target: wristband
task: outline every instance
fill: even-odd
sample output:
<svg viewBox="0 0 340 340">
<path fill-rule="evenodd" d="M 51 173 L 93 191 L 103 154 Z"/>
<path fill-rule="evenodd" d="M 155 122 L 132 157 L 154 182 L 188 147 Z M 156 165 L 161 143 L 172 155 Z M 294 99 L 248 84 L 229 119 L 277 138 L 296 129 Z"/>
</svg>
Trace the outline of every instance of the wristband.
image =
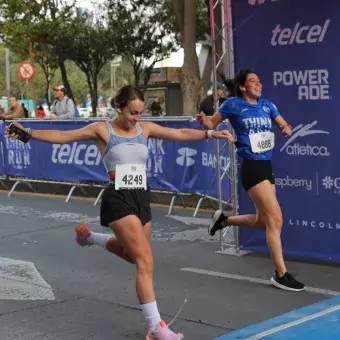
<svg viewBox="0 0 340 340">
<path fill-rule="evenodd" d="M 289 127 L 292 131 L 292 126 L 288 124 L 286 125 L 283 127 L 282 127 L 281 131 L 285 129 L 287 127 Z"/>
<path fill-rule="evenodd" d="M 213 131 L 215 130 L 207 130 L 206 135 L 207 133 L 207 138 L 212 139 L 213 139 Z"/>
</svg>

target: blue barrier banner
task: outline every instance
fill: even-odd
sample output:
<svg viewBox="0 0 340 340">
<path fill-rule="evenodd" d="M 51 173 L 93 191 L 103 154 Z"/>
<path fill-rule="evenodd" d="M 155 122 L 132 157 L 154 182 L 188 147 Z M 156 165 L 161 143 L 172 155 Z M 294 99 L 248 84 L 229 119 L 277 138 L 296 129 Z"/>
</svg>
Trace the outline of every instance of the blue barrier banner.
<svg viewBox="0 0 340 340">
<path fill-rule="evenodd" d="M 102 163 L 99 150 L 94 142 L 76 142 L 62 145 L 45 143 L 33 140 L 26 144 L 11 140 L 5 135 L 4 139 L 5 149 L 4 155 L 7 175 L 35 179 L 62 181 L 89 182 L 108 182 L 108 177 Z M 178 191 L 184 193 L 196 193 L 207 194 L 217 198 L 216 140 L 206 140 L 194 142 L 179 142 L 148 139 L 149 157 L 147 166 L 148 178 L 148 183 L 151 188 L 157 190 Z M 24 126 L 37 130 L 41 129 L 50 130 L 56 129 L 63 130 L 69 130 L 83 127 L 90 123 L 79 121 L 72 122 L 38 121 L 36 122 L 21 122 Z M 203 129 L 195 122 L 158 122 L 162 126 L 174 128 L 188 128 Z M 230 196 L 230 188 L 228 176 L 223 178 L 223 198 L 227 200 Z M 224 170 L 229 160 L 226 151 L 225 155 L 221 155 L 221 165 Z"/>
<path fill-rule="evenodd" d="M 263 83 L 263 96 L 272 100 L 294 129 L 292 137 L 286 138 L 276 132 L 276 147 L 273 157 L 273 162 L 278 198 L 282 208 L 284 217 L 283 238 L 284 254 L 295 257 L 335 262 L 340 262 L 340 250 L 338 241 L 340 234 L 340 218 L 338 211 L 340 200 L 340 182 L 339 161 L 340 147 L 338 131 L 340 116 L 338 110 L 340 102 L 340 86 L 336 76 L 340 73 L 338 33 L 340 29 L 338 17 L 340 2 L 336 0 L 297 0 L 240 0 L 233 2 L 233 18 L 235 37 L 236 72 L 241 68 L 255 69 Z M 243 250 L 267 252 L 264 233 L 251 230 L 247 228 L 240 228 L 240 243 Z M 253 206 L 242 188 L 240 190 L 240 213 L 248 213 L 253 210 Z"/>
<path fill-rule="evenodd" d="M 2 176 L 6 175 L 5 160 L 4 156 L 5 144 L 5 140 L 4 133 L 5 125 L 0 120 L 0 176 Z"/>
</svg>

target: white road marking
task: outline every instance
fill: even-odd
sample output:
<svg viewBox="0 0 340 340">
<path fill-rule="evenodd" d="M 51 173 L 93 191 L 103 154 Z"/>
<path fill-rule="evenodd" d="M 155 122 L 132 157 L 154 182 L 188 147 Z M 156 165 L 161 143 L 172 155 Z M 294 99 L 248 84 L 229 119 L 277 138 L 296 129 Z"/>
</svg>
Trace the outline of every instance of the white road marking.
<svg viewBox="0 0 340 340">
<path fill-rule="evenodd" d="M 29 262 L 0 257 L 0 300 L 55 300 L 55 298 L 51 286 L 47 284 L 35 267 L 33 263 Z"/>
<path fill-rule="evenodd" d="M 329 314 L 338 310 L 340 310 L 340 306 L 336 306 L 325 310 L 308 316 L 282 325 L 269 330 L 258 334 L 249 338 L 246 338 L 246 340 L 256 340 L 261 339 L 264 337 L 278 332 L 289 328 L 303 323 L 317 318 L 325 315 Z"/>
<path fill-rule="evenodd" d="M 226 278 L 250 282 L 255 283 L 263 284 L 267 285 L 271 285 L 271 281 L 252 277 L 243 276 L 235 274 L 231 274 L 225 273 L 206 270 L 202 269 L 194 268 L 186 267 L 188 268 L 182 268 L 179 270 L 183 271 L 190 272 L 198 274 L 208 275 L 217 277 L 221 277 Z M 323 289 L 310 287 L 305 287 L 305 290 L 309 292 L 327 295 L 336 296 L 340 294 L 340 292 Z"/>
</svg>

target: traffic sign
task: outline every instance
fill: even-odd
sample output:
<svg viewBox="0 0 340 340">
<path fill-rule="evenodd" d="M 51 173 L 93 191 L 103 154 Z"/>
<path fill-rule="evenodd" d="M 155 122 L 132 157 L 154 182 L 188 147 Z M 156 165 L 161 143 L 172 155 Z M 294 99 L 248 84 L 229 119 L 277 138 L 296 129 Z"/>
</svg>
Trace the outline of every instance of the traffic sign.
<svg viewBox="0 0 340 340">
<path fill-rule="evenodd" d="M 18 72 L 20 77 L 24 79 L 30 79 L 34 77 L 35 71 L 33 63 L 25 61 L 26 62 L 22 62 L 19 66 L 19 68 Z"/>
</svg>

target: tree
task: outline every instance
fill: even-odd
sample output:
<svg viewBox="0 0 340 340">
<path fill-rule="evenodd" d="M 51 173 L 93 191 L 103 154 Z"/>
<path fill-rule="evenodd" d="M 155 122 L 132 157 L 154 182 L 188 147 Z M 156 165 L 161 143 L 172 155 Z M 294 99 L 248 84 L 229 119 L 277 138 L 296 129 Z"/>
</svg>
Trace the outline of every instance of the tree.
<svg viewBox="0 0 340 340">
<path fill-rule="evenodd" d="M 68 88 L 69 96 L 73 98 L 72 91 L 68 81 L 65 65 L 65 59 L 63 59 L 61 51 L 56 48 L 55 41 L 60 39 L 59 35 L 68 36 L 72 36 L 72 32 L 71 25 L 75 19 L 75 11 L 73 10 L 76 0 L 68 4 L 63 3 L 57 0 L 42 0 L 38 1 L 22 0 L 1 0 L 0 19 L 1 17 L 2 36 L 7 46 L 13 51 L 19 52 L 24 50 L 28 52 L 31 60 L 34 61 L 35 57 L 35 48 L 39 47 L 40 50 L 47 51 L 42 45 L 47 45 L 54 46 L 54 52 L 58 58 L 58 65 L 61 70 L 64 85 Z M 20 43 L 18 43 L 18 37 L 20 37 Z"/>
<path fill-rule="evenodd" d="M 109 18 L 108 24 L 112 30 L 115 37 L 114 41 L 119 48 L 120 54 L 126 57 L 133 67 L 135 78 L 135 85 L 140 87 L 145 90 L 156 62 L 167 58 L 170 54 L 176 50 L 176 43 L 167 21 L 168 17 L 164 10 L 164 0 L 132 0 L 128 2 L 120 0 L 108 0 Z"/>
<path fill-rule="evenodd" d="M 59 66 L 59 62 L 57 57 L 53 52 L 52 46 L 48 45 L 41 45 L 35 49 L 35 55 L 34 59 L 40 66 L 44 74 L 45 78 L 45 98 L 47 99 L 47 103 L 50 108 L 50 104 L 51 106 L 49 95 L 50 85 L 52 81 L 54 75 Z"/>
<path fill-rule="evenodd" d="M 183 109 L 184 115 L 195 115 L 197 112 L 198 106 L 200 99 L 200 89 L 202 85 L 200 79 L 199 66 L 196 51 L 196 37 L 197 29 L 196 20 L 197 0 L 188 0 L 184 1 L 180 0 L 172 0 L 173 8 L 176 15 L 178 29 L 180 33 L 179 37 L 182 43 L 184 51 L 184 62 L 180 72 L 180 79 L 183 101 Z"/>
<path fill-rule="evenodd" d="M 98 5 L 94 16 L 95 22 L 91 23 L 84 19 L 74 23 L 73 30 L 73 36 L 66 39 L 65 38 L 58 40 L 56 45 L 58 50 L 61 51 L 61 57 L 68 59 L 73 61 L 85 75 L 91 96 L 93 114 L 96 114 L 96 110 L 98 101 L 98 76 L 102 68 L 117 55 L 117 45 L 113 39 L 112 31 L 106 24 L 106 18 L 104 8 Z"/>
</svg>

